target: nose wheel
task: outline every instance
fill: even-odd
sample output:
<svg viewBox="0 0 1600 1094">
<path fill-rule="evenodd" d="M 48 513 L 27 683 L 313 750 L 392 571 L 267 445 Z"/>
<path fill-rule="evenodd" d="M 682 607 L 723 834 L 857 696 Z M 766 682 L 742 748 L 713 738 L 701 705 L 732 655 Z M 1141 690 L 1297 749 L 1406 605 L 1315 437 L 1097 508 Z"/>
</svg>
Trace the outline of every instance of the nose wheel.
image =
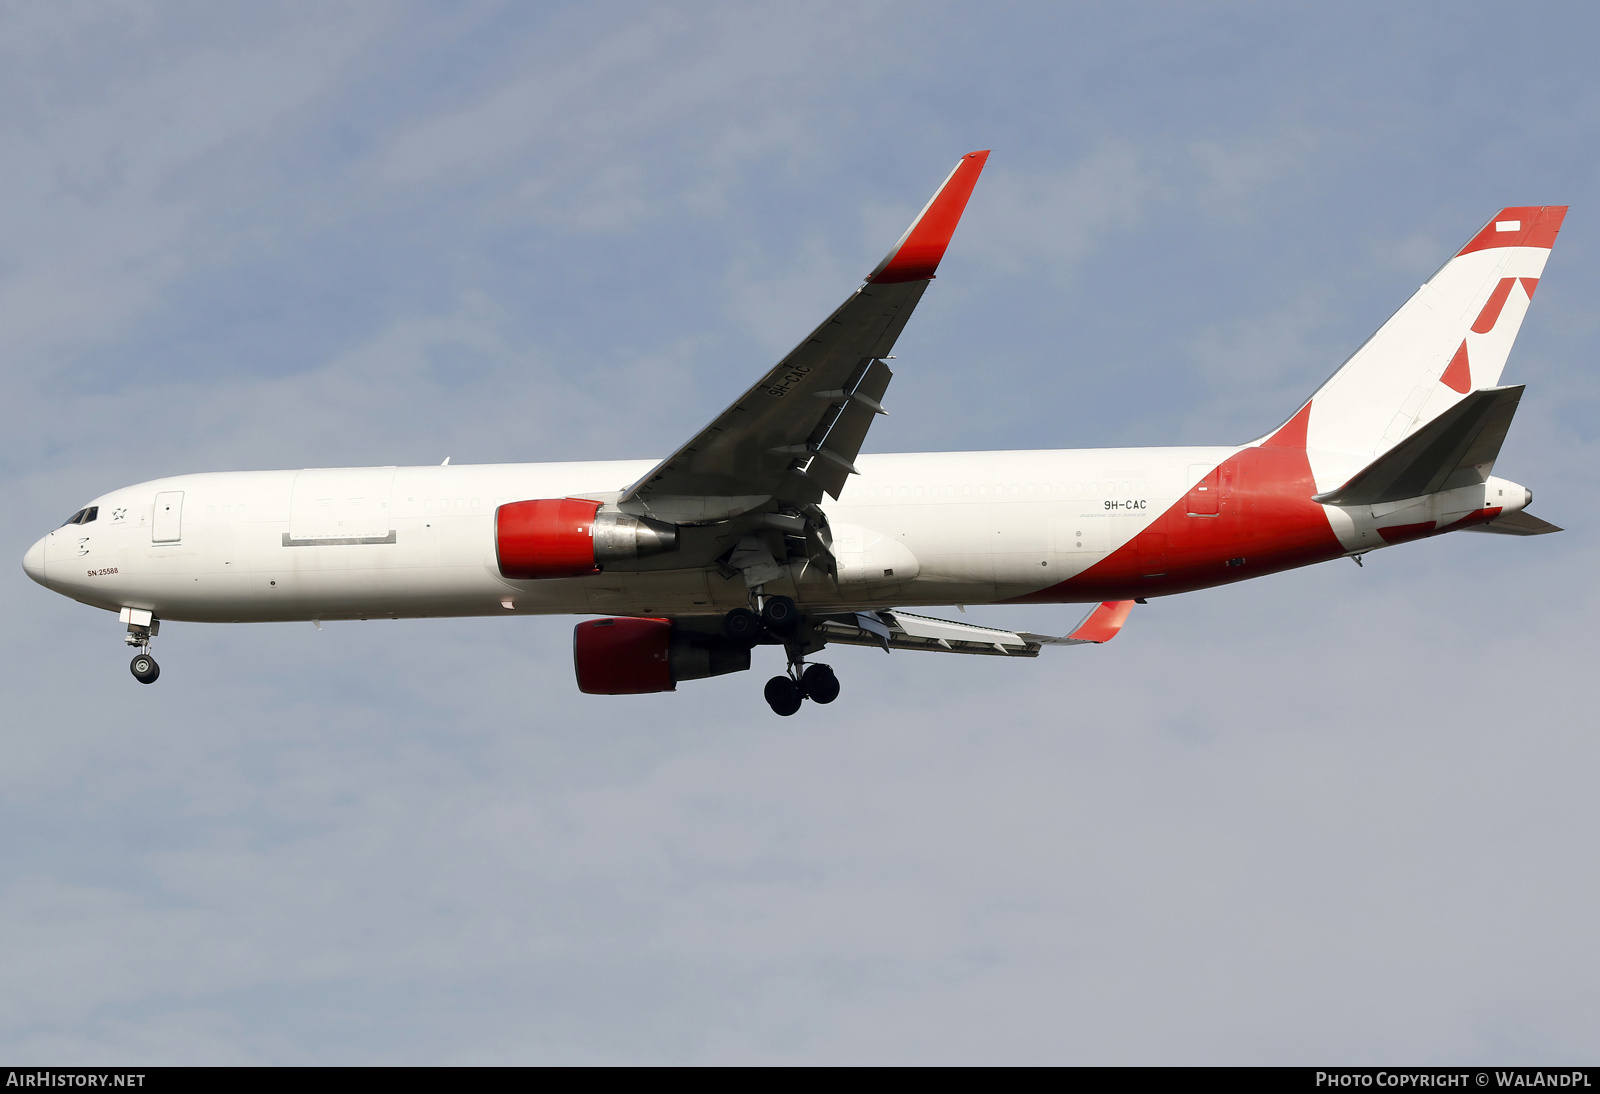
<svg viewBox="0 0 1600 1094">
<path fill-rule="evenodd" d="M 134 656 L 130 664 L 130 670 L 135 678 L 143 684 L 151 684 L 159 677 L 160 669 L 154 658 L 147 653 L 141 653 Z"/>
<path fill-rule="evenodd" d="M 151 684 L 160 676 L 160 667 L 150 653 L 151 640 L 159 633 L 160 623 L 148 610 L 124 608 L 119 619 L 128 625 L 124 640 L 127 645 L 136 647 L 138 651 L 130 663 L 130 672 L 142 684 Z"/>
</svg>

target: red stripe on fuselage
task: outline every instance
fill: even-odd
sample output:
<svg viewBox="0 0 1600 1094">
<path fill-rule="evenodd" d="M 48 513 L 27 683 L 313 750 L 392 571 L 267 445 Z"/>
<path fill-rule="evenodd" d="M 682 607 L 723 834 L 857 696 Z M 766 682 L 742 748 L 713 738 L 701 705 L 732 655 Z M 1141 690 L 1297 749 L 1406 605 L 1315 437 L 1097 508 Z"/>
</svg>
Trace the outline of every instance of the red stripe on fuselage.
<svg viewBox="0 0 1600 1094">
<path fill-rule="evenodd" d="M 1057 585 L 1012 600 L 1027 603 L 1133 599 L 1202 589 L 1339 557 L 1347 552 L 1332 530 L 1323 507 L 1310 499 L 1317 492 L 1305 446 L 1310 403 L 1259 447 L 1244 449 L 1223 462 L 1208 480 L 1221 483 L 1219 512 L 1214 516 L 1191 515 L 1192 510 L 1203 508 L 1198 497 L 1186 496 L 1099 563 Z"/>
</svg>

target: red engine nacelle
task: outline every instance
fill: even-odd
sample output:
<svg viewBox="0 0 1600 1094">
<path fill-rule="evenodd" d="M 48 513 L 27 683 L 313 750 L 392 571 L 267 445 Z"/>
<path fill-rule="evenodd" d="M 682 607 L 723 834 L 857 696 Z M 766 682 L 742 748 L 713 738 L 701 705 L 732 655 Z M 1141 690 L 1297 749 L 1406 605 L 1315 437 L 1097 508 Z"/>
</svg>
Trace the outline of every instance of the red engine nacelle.
<svg viewBox="0 0 1600 1094">
<path fill-rule="evenodd" d="M 677 682 L 750 669 L 750 649 L 715 634 L 678 631 L 671 620 L 648 618 L 609 618 L 583 621 L 574 629 L 574 664 L 579 690 L 591 694 L 636 694 L 674 690 Z"/>
<path fill-rule="evenodd" d="M 574 577 L 597 572 L 594 548 L 594 520 L 601 503 L 584 499 L 564 498 L 512 502 L 499 507 L 496 513 L 496 545 L 499 568 L 503 576 L 515 579 Z"/>
<path fill-rule="evenodd" d="M 601 502 L 577 498 L 523 500 L 502 505 L 497 509 L 495 530 L 497 558 L 501 575 L 511 579 L 544 579 L 582 576 L 599 572 L 603 563 L 632 560 L 676 549 L 676 530 L 672 525 L 619 513 L 598 514 Z"/>
</svg>

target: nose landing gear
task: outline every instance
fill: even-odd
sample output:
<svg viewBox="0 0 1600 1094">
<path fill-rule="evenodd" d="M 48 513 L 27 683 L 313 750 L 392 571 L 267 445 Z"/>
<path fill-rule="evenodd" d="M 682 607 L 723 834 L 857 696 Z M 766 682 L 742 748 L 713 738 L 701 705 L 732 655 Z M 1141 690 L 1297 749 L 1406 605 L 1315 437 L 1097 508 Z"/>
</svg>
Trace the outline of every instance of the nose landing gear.
<svg viewBox="0 0 1600 1094">
<path fill-rule="evenodd" d="M 160 622 L 147 610 L 123 608 L 119 618 L 128 626 L 124 639 L 126 645 L 138 647 L 139 651 L 130 662 L 130 671 L 137 680 L 144 684 L 153 683 L 159 677 L 160 667 L 150 653 L 151 640 L 159 633 Z"/>
</svg>

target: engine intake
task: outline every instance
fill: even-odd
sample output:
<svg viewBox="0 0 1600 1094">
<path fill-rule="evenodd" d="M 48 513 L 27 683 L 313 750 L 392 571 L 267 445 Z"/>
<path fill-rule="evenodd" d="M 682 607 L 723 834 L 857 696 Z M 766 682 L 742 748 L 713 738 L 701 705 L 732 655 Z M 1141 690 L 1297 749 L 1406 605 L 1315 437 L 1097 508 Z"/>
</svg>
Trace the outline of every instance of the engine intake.
<svg viewBox="0 0 1600 1094">
<path fill-rule="evenodd" d="M 677 549 L 677 531 L 673 525 L 620 513 L 599 513 L 601 502 L 577 498 L 513 501 L 497 508 L 495 529 L 497 560 L 501 575 L 511 579 L 538 579 L 582 576 L 599 572 L 605 564 L 637 560 Z"/>
<path fill-rule="evenodd" d="M 681 631 L 671 620 L 647 618 L 605 618 L 581 622 L 574 629 L 574 666 L 580 692 L 591 694 L 637 694 L 675 690 L 676 683 L 750 669 L 750 649 L 718 635 Z"/>
</svg>

